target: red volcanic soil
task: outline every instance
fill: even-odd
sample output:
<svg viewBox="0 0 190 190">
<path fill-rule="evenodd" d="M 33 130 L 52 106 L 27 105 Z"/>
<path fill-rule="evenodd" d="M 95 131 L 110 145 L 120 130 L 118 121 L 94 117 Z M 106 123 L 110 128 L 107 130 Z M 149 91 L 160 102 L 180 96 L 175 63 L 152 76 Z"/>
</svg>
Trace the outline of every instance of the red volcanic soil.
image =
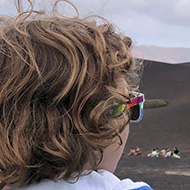
<svg viewBox="0 0 190 190">
<path fill-rule="evenodd" d="M 131 124 L 129 138 L 123 155 L 116 171 L 116 175 L 122 178 L 128 177 L 135 181 L 139 181 L 140 180 L 145 181 L 151 185 L 153 189 L 176 190 L 190 190 L 190 181 L 189 183 L 190 175 L 190 63 L 172 65 L 172 64 L 161 63 L 150 61 L 144 61 L 145 66 L 141 86 L 140 85 L 141 90 L 145 95 L 146 99 L 166 99 L 169 103 L 167 106 L 158 108 L 144 110 L 144 118 L 139 124 Z M 157 147 L 161 149 L 164 148 L 170 148 L 172 151 L 175 146 L 178 147 L 181 154 L 181 159 L 167 158 L 169 159 L 161 158 L 146 158 L 147 153 L 151 152 L 151 149 Z M 135 147 L 140 146 L 145 156 L 143 157 L 128 157 L 127 155 L 130 147 Z"/>
</svg>

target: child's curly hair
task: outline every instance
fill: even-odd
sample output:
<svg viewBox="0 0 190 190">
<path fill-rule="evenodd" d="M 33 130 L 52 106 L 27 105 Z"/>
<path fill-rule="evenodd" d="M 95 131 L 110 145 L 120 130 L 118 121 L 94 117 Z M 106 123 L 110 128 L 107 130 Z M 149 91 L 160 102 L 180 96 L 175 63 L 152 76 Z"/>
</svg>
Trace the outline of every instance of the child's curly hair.
<svg viewBox="0 0 190 190">
<path fill-rule="evenodd" d="M 117 80 L 124 78 L 127 82 L 129 90 L 133 89 L 138 81 L 135 63 L 130 53 L 131 39 L 115 33 L 113 27 L 108 23 L 101 25 L 97 25 L 96 22 L 85 19 L 60 17 L 40 16 L 31 17 L 30 14 L 35 11 L 31 10 L 26 17 L 19 17 L 12 20 L 1 16 L 0 31 L 0 180 L 11 186 L 19 187 L 46 178 L 54 179 L 55 178 L 68 180 L 75 177 L 79 177 L 83 171 L 85 164 L 91 160 L 91 166 L 92 170 L 96 168 L 99 162 L 99 158 L 93 153 L 96 151 L 103 153 L 104 148 L 110 145 L 123 129 L 127 121 L 121 125 L 106 125 L 116 118 L 109 114 L 109 110 L 115 103 L 126 102 L 128 98 L 122 91 L 117 88 Z"/>
</svg>

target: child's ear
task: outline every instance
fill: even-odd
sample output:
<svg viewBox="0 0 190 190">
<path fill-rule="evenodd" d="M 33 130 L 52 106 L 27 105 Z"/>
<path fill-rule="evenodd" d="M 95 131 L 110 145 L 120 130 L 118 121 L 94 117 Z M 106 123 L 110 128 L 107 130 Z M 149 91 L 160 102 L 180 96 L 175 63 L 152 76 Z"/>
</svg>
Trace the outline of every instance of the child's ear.
<svg viewBox="0 0 190 190">
<path fill-rule="evenodd" d="M 8 190 L 9 188 L 10 187 L 6 186 L 7 185 L 3 182 L 1 182 L 0 185 L 0 190 Z"/>
<path fill-rule="evenodd" d="M 125 44 L 128 48 L 130 48 L 132 44 L 132 42 L 131 38 L 127 37 L 126 36 L 123 40 Z"/>
</svg>

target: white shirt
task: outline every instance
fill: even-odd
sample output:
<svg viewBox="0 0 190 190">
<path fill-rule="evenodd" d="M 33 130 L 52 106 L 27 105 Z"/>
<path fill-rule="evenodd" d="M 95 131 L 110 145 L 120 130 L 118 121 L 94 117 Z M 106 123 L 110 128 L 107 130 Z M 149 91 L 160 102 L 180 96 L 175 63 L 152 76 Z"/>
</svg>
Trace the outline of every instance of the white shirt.
<svg viewBox="0 0 190 190">
<path fill-rule="evenodd" d="M 157 156 L 157 152 L 155 151 L 154 151 L 151 153 L 151 157 L 156 157 Z"/>
<path fill-rule="evenodd" d="M 165 156 L 166 157 L 171 157 L 171 151 L 168 151 Z"/>
<path fill-rule="evenodd" d="M 95 171 L 86 176 L 81 176 L 77 182 L 73 183 L 69 183 L 63 180 L 56 181 L 50 180 L 44 180 L 39 183 L 20 188 L 18 189 L 21 190 L 152 190 L 149 185 L 143 182 L 137 182 L 135 183 L 129 179 L 120 180 L 113 174 L 107 171 L 103 170 L 98 170 L 97 172 Z M 11 190 L 19 190 L 14 188 Z"/>
</svg>

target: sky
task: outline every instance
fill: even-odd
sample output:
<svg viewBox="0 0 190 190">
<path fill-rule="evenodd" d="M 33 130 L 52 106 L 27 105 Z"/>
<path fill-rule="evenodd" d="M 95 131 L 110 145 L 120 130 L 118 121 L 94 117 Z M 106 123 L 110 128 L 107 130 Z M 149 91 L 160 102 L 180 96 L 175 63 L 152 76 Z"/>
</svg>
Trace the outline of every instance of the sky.
<svg viewBox="0 0 190 190">
<path fill-rule="evenodd" d="M 95 14 L 101 16 L 105 18 L 115 26 L 117 26 L 117 30 L 132 38 L 135 45 L 151 45 L 165 47 L 183 47 L 190 48 L 190 0 L 70 0 L 78 9 L 80 17 L 86 16 L 91 14 Z M 0 14 L 14 15 L 14 0 L 0 0 Z M 46 6 L 46 11 L 50 8 L 55 0 L 35 0 L 35 4 L 42 7 Z M 60 3 L 60 7 L 66 6 Z M 70 7 L 68 10 L 72 12 Z"/>
</svg>

